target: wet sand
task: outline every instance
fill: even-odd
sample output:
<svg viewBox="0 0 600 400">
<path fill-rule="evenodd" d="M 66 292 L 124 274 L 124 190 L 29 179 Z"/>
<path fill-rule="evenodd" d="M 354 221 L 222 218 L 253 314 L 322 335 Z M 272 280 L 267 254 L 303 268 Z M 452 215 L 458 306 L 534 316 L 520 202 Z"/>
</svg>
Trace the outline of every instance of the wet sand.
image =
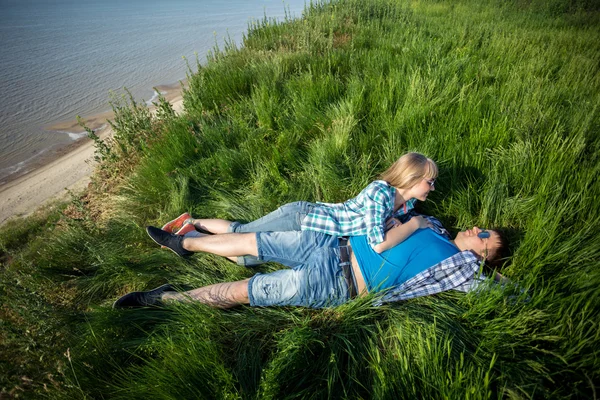
<svg viewBox="0 0 600 400">
<path fill-rule="evenodd" d="M 46 160 L 44 165 L 34 165 L 29 172 L 0 186 L 0 225 L 12 217 L 20 217 L 27 216 L 46 203 L 51 200 L 66 198 L 69 192 L 80 192 L 87 186 L 94 168 L 93 156 L 95 148 L 91 139 L 84 137 L 63 148 L 50 160 Z M 100 138 L 104 139 L 112 135 L 112 129 L 106 121 L 115 117 L 111 111 L 86 118 L 83 118 L 87 126 L 96 132 Z M 172 105 L 177 114 L 183 110 L 182 88 L 178 85 L 156 87 Z M 48 127 L 49 130 L 66 131 L 76 133 L 85 131 L 78 124 L 76 120 L 58 123 Z"/>
</svg>

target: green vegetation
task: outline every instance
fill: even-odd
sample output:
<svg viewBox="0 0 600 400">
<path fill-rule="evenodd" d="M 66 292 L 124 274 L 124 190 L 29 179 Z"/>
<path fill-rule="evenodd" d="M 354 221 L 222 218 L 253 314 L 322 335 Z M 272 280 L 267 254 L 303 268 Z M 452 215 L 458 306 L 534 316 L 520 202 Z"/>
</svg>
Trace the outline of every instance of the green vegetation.
<svg viewBox="0 0 600 400">
<path fill-rule="evenodd" d="M 232 44 L 211 54 L 207 64 L 190 74 L 184 114 L 177 117 L 163 100 L 155 118 L 140 104 L 117 103 L 116 140 L 97 154 L 103 162 L 88 193 L 55 211 L 10 224 L 1 228 L 0 388 L 17 397 L 164 399 L 213 398 L 594 398 L 600 377 L 600 289 L 600 205 L 600 12 L 593 1 L 418 1 L 351 0 L 308 6 L 302 19 L 277 23 L 267 19 L 252 26 L 241 49 Z M 174 305 L 158 310 L 113 311 L 110 305 L 120 294 L 169 282 L 186 287 L 246 278 L 256 272 L 203 253 L 184 261 L 147 239 L 143 226 L 162 223 L 188 209 L 194 216 L 252 220 L 287 202 L 297 200 L 342 201 L 354 195 L 397 157 L 409 150 L 424 152 L 439 162 L 441 173 L 429 201 L 419 207 L 455 230 L 473 225 L 508 228 L 512 255 L 502 272 L 528 292 L 497 288 L 467 295 L 451 292 L 376 308 L 366 298 L 327 311 L 292 308 L 214 310 L 199 304 Z M 260 272 L 279 268 L 268 264 Z"/>
</svg>

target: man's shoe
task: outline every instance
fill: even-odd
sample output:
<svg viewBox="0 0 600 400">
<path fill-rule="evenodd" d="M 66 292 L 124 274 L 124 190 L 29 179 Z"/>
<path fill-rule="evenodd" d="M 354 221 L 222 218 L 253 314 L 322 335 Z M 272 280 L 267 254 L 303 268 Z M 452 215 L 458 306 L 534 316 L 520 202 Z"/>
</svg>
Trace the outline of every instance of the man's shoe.
<svg viewBox="0 0 600 400">
<path fill-rule="evenodd" d="M 186 221 L 182 227 L 182 228 L 175 232 L 175 235 L 189 237 L 198 237 L 205 236 L 209 234 L 211 234 L 201 228 L 199 232 L 196 228 L 191 222 Z M 161 248 L 168 248 L 165 246 L 161 246 Z"/>
<path fill-rule="evenodd" d="M 121 297 L 113 303 L 113 309 L 122 308 L 127 308 L 154 307 L 162 305 L 161 297 L 164 292 L 175 291 L 174 287 L 169 283 L 148 291 L 131 292 Z"/>
<path fill-rule="evenodd" d="M 191 215 L 187 212 L 180 215 L 180 216 L 173 220 L 166 223 L 161 229 L 170 233 L 174 233 L 178 231 L 184 224 L 188 219 L 191 219 Z"/>
<path fill-rule="evenodd" d="M 183 248 L 182 243 L 184 239 L 184 236 L 175 235 L 155 227 L 149 226 L 146 229 L 146 230 L 151 239 L 158 244 L 166 247 L 182 257 L 188 256 L 194 253 Z"/>
</svg>

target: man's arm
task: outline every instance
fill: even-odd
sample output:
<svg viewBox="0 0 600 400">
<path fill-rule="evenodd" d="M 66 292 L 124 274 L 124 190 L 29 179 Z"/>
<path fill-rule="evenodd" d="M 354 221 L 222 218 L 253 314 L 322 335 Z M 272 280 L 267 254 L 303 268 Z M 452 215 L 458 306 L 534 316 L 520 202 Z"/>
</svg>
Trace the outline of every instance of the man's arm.
<svg viewBox="0 0 600 400">
<path fill-rule="evenodd" d="M 497 272 L 495 272 L 494 279 L 495 282 L 502 284 L 510 283 L 511 282 L 510 280 L 499 273 Z"/>
<path fill-rule="evenodd" d="M 374 246 L 373 248 L 378 254 L 393 247 L 402 242 L 419 229 L 431 228 L 431 224 L 428 220 L 420 216 L 416 216 L 404 224 L 395 226 L 386 232 L 384 237 L 384 241 Z"/>
</svg>

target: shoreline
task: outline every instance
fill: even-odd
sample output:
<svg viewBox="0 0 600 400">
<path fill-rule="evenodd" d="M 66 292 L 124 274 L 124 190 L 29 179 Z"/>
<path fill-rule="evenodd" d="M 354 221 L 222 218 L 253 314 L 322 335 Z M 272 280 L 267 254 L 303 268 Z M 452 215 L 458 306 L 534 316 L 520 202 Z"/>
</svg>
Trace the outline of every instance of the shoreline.
<svg viewBox="0 0 600 400">
<path fill-rule="evenodd" d="M 93 160 L 95 149 L 93 141 L 85 136 L 73 142 L 54 151 L 52 155 L 33 162 L 25 173 L 7 179 L 0 186 L 0 226 L 15 217 L 26 217 L 51 200 L 58 200 L 66 197 L 69 192 L 79 192 L 86 188 L 95 167 Z M 98 136 L 103 140 L 112 135 L 112 129 L 106 121 L 114 118 L 114 113 L 110 111 L 82 118 L 88 127 L 95 131 Z M 183 109 L 183 101 L 181 84 L 159 85 L 154 88 L 162 93 L 171 104 L 176 112 L 180 113 Z M 45 129 L 55 131 L 64 131 L 83 134 L 85 130 L 79 126 L 76 120 L 55 123 Z M 156 107 L 149 105 L 150 111 Z"/>
</svg>

